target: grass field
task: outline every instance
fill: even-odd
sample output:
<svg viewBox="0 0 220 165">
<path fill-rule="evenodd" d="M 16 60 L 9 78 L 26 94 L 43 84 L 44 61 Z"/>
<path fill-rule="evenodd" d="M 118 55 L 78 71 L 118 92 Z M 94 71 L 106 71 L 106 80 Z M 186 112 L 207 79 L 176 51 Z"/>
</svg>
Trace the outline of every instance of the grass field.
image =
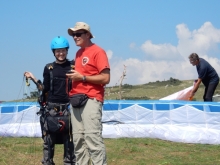
<svg viewBox="0 0 220 165">
<path fill-rule="evenodd" d="M 104 139 L 106 146 L 108 161 L 108 165 L 220 165 L 220 145 L 193 144 L 179 143 L 147 138 L 122 138 L 118 139 Z M 0 165 L 40 165 L 42 156 L 42 140 L 39 138 L 26 138 L 0 137 Z M 193 80 L 184 80 L 182 81 L 173 82 L 167 81 L 156 82 L 145 84 L 132 86 L 130 85 L 123 85 L 121 91 L 122 99 L 134 99 L 136 100 L 143 99 L 157 100 L 193 85 Z M 107 87 L 105 99 L 107 100 L 118 99 L 120 90 L 118 86 L 113 87 Z M 55 157 L 54 160 L 57 165 L 62 165 L 63 145 L 56 145 Z M 205 86 L 201 85 L 194 98 L 195 101 L 202 101 L 202 98 Z M 219 85 L 215 93 L 216 94 L 220 94 L 220 89 Z"/>
<path fill-rule="evenodd" d="M 216 165 L 220 164 L 220 146 L 218 145 L 192 144 L 178 143 L 160 140 L 156 139 L 142 138 L 122 138 L 118 139 L 104 139 L 106 146 L 108 161 L 108 165 Z M 40 165 L 42 156 L 42 140 L 39 138 L 6 138 L 2 137 L 0 140 L 0 165 Z M 63 145 L 56 145 L 54 161 L 55 161 L 56 165 L 62 165 Z"/>
<path fill-rule="evenodd" d="M 133 100 L 138 100 L 142 99 L 143 100 L 147 99 L 152 100 L 159 100 L 159 99 L 167 96 L 172 94 L 189 87 L 193 85 L 194 80 L 183 80 L 175 82 L 168 80 L 167 81 L 163 81 L 153 82 L 145 84 L 139 85 L 129 86 L 123 85 L 121 89 L 122 100 L 123 99 L 131 98 Z M 114 86 L 116 87 L 108 87 L 106 88 L 106 92 L 105 99 L 107 100 L 111 100 L 118 99 L 119 97 L 119 86 Z M 199 88 L 194 97 L 194 101 L 203 101 L 204 86 L 202 83 Z M 215 94 L 220 94 L 220 85 L 218 85 L 217 90 L 216 88 Z"/>
<path fill-rule="evenodd" d="M 169 80 L 163 81 L 151 82 L 146 84 L 136 85 L 132 85 L 126 84 L 122 85 L 121 89 L 119 89 L 119 86 L 114 86 L 109 87 L 108 84 L 105 90 L 105 100 L 119 100 L 119 96 L 121 92 L 121 99 L 126 100 L 158 100 L 162 98 L 182 90 L 189 87 L 193 85 L 194 80 L 176 80 L 178 81 Z M 204 86 L 201 84 L 193 99 L 195 101 L 203 101 Z M 14 100 L 11 101 L 15 102 L 20 102 L 27 101 L 32 102 L 32 101 L 36 102 L 38 98 L 28 98 L 30 99 Z M 216 90 L 215 93 L 220 95 L 220 85 L 219 84 Z"/>
</svg>

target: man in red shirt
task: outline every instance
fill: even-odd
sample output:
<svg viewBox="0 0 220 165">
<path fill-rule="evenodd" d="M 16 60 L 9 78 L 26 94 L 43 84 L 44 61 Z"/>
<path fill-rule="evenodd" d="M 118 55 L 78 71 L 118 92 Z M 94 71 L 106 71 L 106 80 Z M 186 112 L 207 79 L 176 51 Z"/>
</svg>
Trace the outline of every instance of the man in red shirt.
<svg viewBox="0 0 220 165">
<path fill-rule="evenodd" d="M 72 87 L 69 93 L 71 99 L 75 102 L 74 97 L 79 98 L 81 94 L 85 94 L 88 96 L 88 100 L 83 96 L 79 100 L 85 99 L 84 105 L 76 105 L 72 104 L 71 109 L 71 117 L 73 132 L 73 141 L 75 146 L 76 164 L 85 165 L 89 164 L 91 158 L 92 163 L 96 165 L 107 165 L 105 146 L 102 137 L 102 125 L 101 121 L 102 117 L 102 107 L 104 99 L 104 86 L 110 82 L 110 68 L 108 60 L 106 53 L 102 48 L 91 42 L 91 38 L 95 37 L 91 33 L 89 25 L 83 22 L 77 22 L 74 27 L 68 29 L 68 34 L 72 36 L 77 46 L 81 47 L 77 52 L 75 58 L 75 70 L 71 70 L 72 73 L 65 74 L 72 80 Z"/>
</svg>

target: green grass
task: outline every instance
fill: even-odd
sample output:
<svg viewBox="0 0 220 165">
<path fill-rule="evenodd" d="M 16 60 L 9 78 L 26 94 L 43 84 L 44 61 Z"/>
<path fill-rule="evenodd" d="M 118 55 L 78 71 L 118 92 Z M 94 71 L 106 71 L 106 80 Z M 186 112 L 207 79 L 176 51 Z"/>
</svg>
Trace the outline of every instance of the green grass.
<svg viewBox="0 0 220 165">
<path fill-rule="evenodd" d="M 158 100 L 162 98 L 182 90 L 189 87 L 193 85 L 194 80 L 179 80 L 172 82 L 174 81 L 168 80 L 167 81 L 163 80 L 165 81 L 161 81 L 151 82 L 146 84 L 136 85 L 132 85 L 126 84 L 122 85 L 121 90 L 122 99 L 125 100 Z M 118 100 L 119 98 L 119 86 L 115 86 L 111 87 L 107 85 L 105 89 L 105 100 Z M 204 86 L 202 83 L 199 88 L 194 97 L 194 101 L 203 101 Z M 38 98 L 30 98 L 32 99 L 14 100 L 11 101 L 15 102 L 26 102 L 24 101 L 31 102 L 36 102 Z M 220 85 L 218 85 L 217 90 L 216 88 L 215 94 L 220 94 Z"/>
<path fill-rule="evenodd" d="M 106 146 L 108 161 L 108 165 L 215 165 L 220 164 L 220 145 L 192 144 L 170 142 L 157 139 L 143 138 L 122 138 L 118 139 L 104 139 Z M 39 138 L 12 138 L 0 137 L 0 165 L 40 165 L 42 157 L 42 140 Z M 135 99 L 143 99 L 157 100 L 193 85 L 193 80 L 185 80 L 175 83 L 167 81 L 155 82 L 139 85 L 122 85 L 122 99 L 130 98 Z M 105 99 L 107 100 L 118 99 L 119 86 L 107 87 L 105 91 Z M 62 165 L 63 149 L 63 145 L 56 145 L 54 161 L 55 161 L 56 165 Z M 204 100 L 202 98 L 205 86 L 201 85 L 193 100 L 202 101 Z M 220 94 L 220 86 L 218 86 L 214 94 Z M 36 98 L 31 100 L 19 100 L 22 101 L 36 101 Z"/>
<path fill-rule="evenodd" d="M 104 139 L 106 146 L 107 156 L 109 165 L 215 165 L 220 164 L 220 145 L 193 144 L 179 143 L 161 140 L 157 139 L 145 138 L 120 138 L 118 139 Z M 40 165 L 42 157 L 42 140 L 39 138 L 12 138 L 1 137 L 0 142 L 0 165 Z M 57 144 L 55 151 L 55 158 L 54 160 L 57 165 L 62 165 L 63 145 Z"/>
<path fill-rule="evenodd" d="M 128 100 L 126 99 L 130 98 L 133 100 L 146 100 L 144 99 L 151 100 L 159 100 L 159 99 L 167 96 L 172 94 L 189 87 L 193 85 L 193 80 L 183 80 L 179 81 L 176 83 L 172 83 L 171 84 L 169 80 L 167 81 L 160 81 L 148 83 L 147 84 L 137 85 L 129 86 L 131 85 L 123 85 L 121 90 L 122 92 L 122 99 Z M 119 99 L 119 89 L 118 85 L 113 87 L 107 87 L 105 91 L 105 99 L 108 100 L 112 100 Z M 194 101 L 203 101 L 204 86 L 202 83 L 199 88 L 194 97 Z M 220 94 L 220 85 L 218 85 L 217 90 L 216 88 L 215 94 Z"/>
</svg>

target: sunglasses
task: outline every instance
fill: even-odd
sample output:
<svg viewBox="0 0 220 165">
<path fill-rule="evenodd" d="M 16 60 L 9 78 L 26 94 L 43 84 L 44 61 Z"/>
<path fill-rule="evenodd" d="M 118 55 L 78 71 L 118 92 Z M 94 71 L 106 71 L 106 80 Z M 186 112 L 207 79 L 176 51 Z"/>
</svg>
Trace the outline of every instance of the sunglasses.
<svg viewBox="0 0 220 165">
<path fill-rule="evenodd" d="M 81 35 L 86 33 L 88 32 L 83 32 L 79 33 L 72 33 L 72 36 L 75 37 L 76 36 L 77 37 L 81 37 Z"/>
</svg>

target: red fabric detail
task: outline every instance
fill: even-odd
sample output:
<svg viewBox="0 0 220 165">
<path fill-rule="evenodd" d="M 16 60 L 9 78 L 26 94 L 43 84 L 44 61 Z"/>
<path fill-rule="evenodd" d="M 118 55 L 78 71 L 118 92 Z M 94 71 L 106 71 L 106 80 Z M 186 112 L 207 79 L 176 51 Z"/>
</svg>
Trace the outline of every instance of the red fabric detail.
<svg viewBox="0 0 220 165">
<path fill-rule="evenodd" d="M 65 122 L 61 120 L 57 121 L 61 124 L 59 125 L 62 125 L 60 129 L 59 130 L 59 131 L 63 131 L 63 130 L 65 127 Z"/>
</svg>

